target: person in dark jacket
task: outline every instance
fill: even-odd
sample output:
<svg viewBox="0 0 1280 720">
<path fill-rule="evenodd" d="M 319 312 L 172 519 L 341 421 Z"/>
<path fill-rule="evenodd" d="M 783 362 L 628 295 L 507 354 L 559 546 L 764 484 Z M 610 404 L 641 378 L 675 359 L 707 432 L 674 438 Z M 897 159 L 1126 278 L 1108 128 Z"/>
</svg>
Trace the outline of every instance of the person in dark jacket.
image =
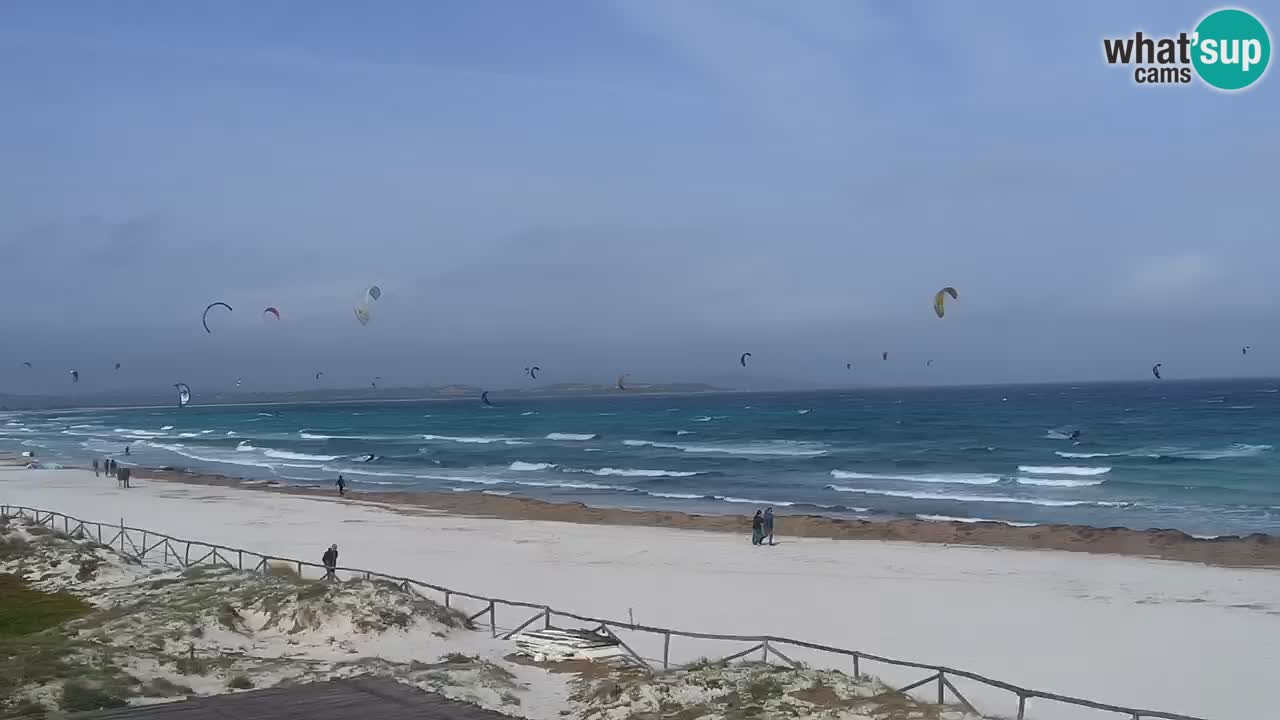
<svg viewBox="0 0 1280 720">
<path fill-rule="evenodd" d="M 99 460 L 95 457 L 92 462 L 93 470 L 96 478 L 99 476 Z"/>
<path fill-rule="evenodd" d="M 326 569 L 325 580 L 337 580 L 335 572 L 338 558 L 338 549 L 335 543 L 322 555 L 322 562 Z"/>
<path fill-rule="evenodd" d="M 338 489 L 340 496 L 345 496 L 345 491 L 346 483 L 342 475 L 340 475 L 336 482 L 336 485 Z"/>
<path fill-rule="evenodd" d="M 770 546 L 774 546 L 774 516 L 772 508 L 766 508 L 763 517 L 763 530 L 764 536 Z"/>
<path fill-rule="evenodd" d="M 757 510 L 752 520 L 752 544 L 757 546 L 761 545 L 764 535 L 762 511 Z"/>
</svg>

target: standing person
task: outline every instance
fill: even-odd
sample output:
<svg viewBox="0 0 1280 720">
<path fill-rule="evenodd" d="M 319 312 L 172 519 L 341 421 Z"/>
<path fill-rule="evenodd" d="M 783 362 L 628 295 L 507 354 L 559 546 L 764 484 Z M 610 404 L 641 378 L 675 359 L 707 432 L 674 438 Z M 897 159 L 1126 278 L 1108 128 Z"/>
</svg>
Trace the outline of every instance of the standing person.
<svg viewBox="0 0 1280 720">
<path fill-rule="evenodd" d="M 127 468 L 119 468 L 117 471 L 118 476 L 120 477 L 124 488 L 130 488 L 130 469 L 126 467 Z"/>
<path fill-rule="evenodd" d="M 345 491 L 346 483 L 342 475 L 340 475 L 336 482 L 336 485 L 338 489 L 340 496 L 345 496 Z"/>
<path fill-rule="evenodd" d="M 326 569 L 325 580 L 337 580 L 335 572 L 338 556 L 338 549 L 335 543 L 322 555 L 322 562 Z"/>
<path fill-rule="evenodd" d="M 761 511 L 757 510 L 752 520 L 752 544 L 757 546 L 761 544 L 764 536 L 763 525 L 763 520 Z"/>
<path fill-rule="evenodd" d="M 763 517 L 763 532 L 768 541 L 768 545 L 774 546 L 774 515 L 771 507 L 765 510 Z"/>
<path fill-rule="evenodd" d="M 93 469 L 95 477 L 99 477 L 99 460 L 95 457 L 92 462 Z"/>
<path fill-rule="evenodd" d="M 113 474 L 117 472 L 118 469 L 115 462 L 113 458 L 107 458 L 106 462 L 108 466 L 109 470 L 108 469 L 109 474 Z"/>
<path fill-rule="evenodd" d="M 130 446 L 126 446 L 124 450 L 124 454 L 127 456 L 131 455 L 130 454 Z"/>
</svg>

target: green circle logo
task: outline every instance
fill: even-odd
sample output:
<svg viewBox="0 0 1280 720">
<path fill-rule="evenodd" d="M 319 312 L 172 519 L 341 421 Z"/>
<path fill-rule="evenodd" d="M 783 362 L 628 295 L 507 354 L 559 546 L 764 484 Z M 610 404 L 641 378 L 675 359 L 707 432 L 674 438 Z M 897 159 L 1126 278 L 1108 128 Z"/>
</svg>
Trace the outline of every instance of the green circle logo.
<svg viewBox="0 0 1280 720">
<path fill-rule="evenodd" d="M 1270 39 L 1266 27 L 1253 15 L 1240 9 L 1222 9 L 1208 15 L 1196 26 L 1192 61 L 1197 73 L 1204 82 L 1217 89 L 1227 91 L 1241 90 L 1253 84 L 1263 76 L 1269 63 L 1270 53 Z"/>
</svg>

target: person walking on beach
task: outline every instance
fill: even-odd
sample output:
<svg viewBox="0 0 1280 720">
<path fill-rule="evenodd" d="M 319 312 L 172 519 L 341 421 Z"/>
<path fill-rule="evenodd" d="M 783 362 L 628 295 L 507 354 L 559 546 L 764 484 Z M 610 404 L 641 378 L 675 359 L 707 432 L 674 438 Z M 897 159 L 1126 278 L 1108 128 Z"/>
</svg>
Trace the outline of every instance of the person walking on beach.
<svg viewBox="0 0 1280 720">
<path fill-rule="evenodd" d="M 763 515 L 763 532 L 768 541 L 768 545 L 774 546 L 774 515 L 771 507 L 766 509 Z"/>
<path fill-rule="evenodd" d="M 124 454 L 127 456 L 131 455 L 130 454 L 130 446 L 126 446 L 124 450 Z"/>
<path fill-rule="evenodd" d="M 345 491 L 346 483 L 342 475 L 340 475 L 336 482 L 336 485 L 338 489 L 340 496 L 345 496 Z"/>
<path fill-rule="evenodd" d="M 99 477 L 99 460 L 95 457 L 92 462 L 93 469 L 95 477 Z"/>
<path fill-rule="evenodd" d="M 337 580 L 335 572 L 338 558 L 338 549 L 335 543 L 322 555 L 322 562 L 326 569 L 326 574 L 324 580 Z"/>
<path fill-rule="evenodd" d="M 756 546 L 761 545 L 764 536 L 763 523 L 763 519 L 761 511 L 757 510 L 752 520 L 752 544 Z"/>
</svg>

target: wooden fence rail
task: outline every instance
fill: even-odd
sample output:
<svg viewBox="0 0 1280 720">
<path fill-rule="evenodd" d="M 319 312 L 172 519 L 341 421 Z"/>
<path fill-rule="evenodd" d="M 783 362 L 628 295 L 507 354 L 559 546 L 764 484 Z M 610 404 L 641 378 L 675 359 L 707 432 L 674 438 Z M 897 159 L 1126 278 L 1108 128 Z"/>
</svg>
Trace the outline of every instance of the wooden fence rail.
<svg viewBox="0 0 1280 720">
<path fill-rule="evenodd" d="M 416 580 L 363 569 L 339 567 L 334 571 L 365 579 L 387 582 L 407 592 L 426 597 L 421 589 L 443 594 L 445 607 L 453 607 L 456 597 L 481 602 L 483 607 L 469 616 L 471 623 L 486 617 L 491 636 L 510 638 L 541 618 L 546 628 L 552 628 L 557 617 L 589 624 L 616 641 L 630 657 L 648 671 L 679 669 L 687 666 L 672 665 L 670 658 L 671 637 L 751 644 L 746 648 L 712 662 L 728 662 L 761 652 L 761 661 L 797 666 L 778 646 L 786 646 L 851 658 L 855 677 L 861 675 L 864 662 L 870 661 L 896 667 L 921 670 L 930 674 L 916 682 L 897 689 L 905 693 L 936 683 L 938 704 L 946 703 L 948 692 L 964 707 L 976 713 L 977 709 L 957 690 L 951 678 L 961 678 L 1012 694 L 1017 700 L 1016 720 L 1026 720 L 1027 700 L 1038 699 L 1118 714 L 1126 720 L 1206 720 L 1188 715 L 1124 707 L 1022 687 L 955 668 L 905 660 L 772 635 L 745 636 L 685 631 L 598 618 L 555 609 L 536 603 L 479 595 Z M 251 561 L 252 572 L 268 573 L 274 563 L 287 565 L 302 577 L 306 568 L 329 574 L 323 564 L 262 554 L 249 550 L 185 539 L 125 525 L 123 519 L 117 525 L 87 521 L 56 512 L 20 506 L 0 505 L 0 519 L 21 518 L 56 531 L 75 537 L 86 539 L 141 559 L 163 546 L 163 562 L 186 568 L 206 562 L 244 571 L 246 556 Z M 618 636 L 615 630 L 653 634 L 663 639 L 662 659 L 645 659 Z M 496 613 L 498 605 L 533 611 L 537 613 L 515 628 L 499 628 Z M 201 553 L 192 561 L 192 548 Z"/>
</svg>

